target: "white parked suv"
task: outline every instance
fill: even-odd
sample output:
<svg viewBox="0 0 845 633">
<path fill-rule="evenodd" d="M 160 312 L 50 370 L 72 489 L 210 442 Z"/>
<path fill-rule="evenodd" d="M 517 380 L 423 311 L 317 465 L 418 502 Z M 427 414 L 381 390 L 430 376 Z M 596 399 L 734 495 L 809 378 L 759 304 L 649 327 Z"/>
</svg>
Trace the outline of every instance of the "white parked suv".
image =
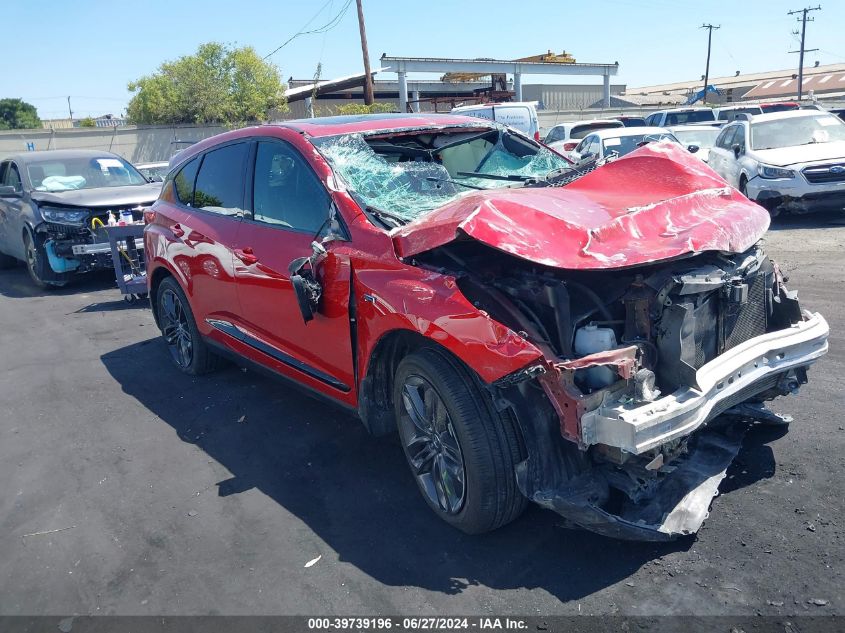
<svg viewBox="0 0 845 633">
<path fill-rule="evenodd" d="M 749 120 L 732 122 L 724 127 L 709 155 L 709 165 L 729 183 L 776 215 L 782 211 L 802 212 L 845 208 L 845 123 L 830 113 L 813 110 L 794 110 L 753 116 Z"/>
<path fill-rule="evenodd" d="M 665 127 L 695 123 L 708 122 L 713 122 L 717 119 L 712 109 L 707 107 L 685 107 L 657 111 L 649 115 L 646 119 L 646 126 Z"/>
</svg>

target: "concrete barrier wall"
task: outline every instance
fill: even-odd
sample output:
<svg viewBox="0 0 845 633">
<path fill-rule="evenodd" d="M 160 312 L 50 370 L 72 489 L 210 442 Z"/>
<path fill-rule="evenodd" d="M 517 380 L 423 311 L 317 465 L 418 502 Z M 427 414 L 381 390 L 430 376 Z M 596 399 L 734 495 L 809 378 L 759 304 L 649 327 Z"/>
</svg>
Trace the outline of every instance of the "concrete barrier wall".
<svg viewBox="0 0 845 633">
<path fill-rule="evenodd" d="M 81 128 L 59 129 L 9 130 L 0 131 L 0 157 L 33 149 L 37 150 L 58 149 L 93 149 L 110 151 L 122 156 L 131 162 L 138 163 L 169 160 L 173 154 L 185 148 L 187 144 L 177 144 L 172 141 L 188 141 L 195 142 L 225 131 L 223 126 L 127 126 L 111 128 Z"/>
</svg>

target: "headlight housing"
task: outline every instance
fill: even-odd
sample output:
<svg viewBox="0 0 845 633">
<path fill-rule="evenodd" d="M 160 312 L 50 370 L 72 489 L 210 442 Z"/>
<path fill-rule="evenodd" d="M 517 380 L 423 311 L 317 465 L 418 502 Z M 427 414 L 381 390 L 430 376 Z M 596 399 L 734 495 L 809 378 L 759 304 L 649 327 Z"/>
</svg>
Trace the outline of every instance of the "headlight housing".
<svg viewBox="0 0 845 633">
<path fill-rule="evenodd" d="M 776 179 L 793 178 L 795 174 L 794 170 L 762 164 L 760 164 L 758 170 L 761 177 L 771 179 Z"/>
<path fill-rule="evenodd" d="M 40 207 L 39 209 L 42 217 L 49 222 L 74 226 L 80 226 L 84 224 L 89 215 L 89 210 L 83 209 L 76 209 L 53 207 Z"/>
</svg>

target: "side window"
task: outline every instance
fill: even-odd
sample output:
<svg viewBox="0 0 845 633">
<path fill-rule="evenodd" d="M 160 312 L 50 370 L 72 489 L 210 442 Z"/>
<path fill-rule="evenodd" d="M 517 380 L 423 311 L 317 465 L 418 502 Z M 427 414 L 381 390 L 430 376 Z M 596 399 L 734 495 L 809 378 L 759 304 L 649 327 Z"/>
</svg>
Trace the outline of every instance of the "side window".
<svg viewBox="0 0 845 633">
<path fill-rule="evenodd" d="M 716 141 L 715 146 L 722 149 L 730 149 L 731 144 L 730 140 L 731 140 L 735 132 L 735 126 L 729 126 L 723 130 L 719 136 Z"/>
<path fill-rule="evenodd" d="M 547 142 L 554 142 L 559 141 L 564 139 L 565 133 L 565 129 L 561 127 L 554 127 L 549 134 Z"/>
<path fill-rule="evenodd" d="M 255 221 L 313 233 L 317 232 L 328 217 L 331 201 L 330 197 L 309 164 L 291 147 L 282 142 L 258 142 L 254 175 L 254 194 L 253 215 Z"/>
<path fill-rule="evenodd" d="M 4 184 L 8 186 L 13 186 L 17 192 L 22 191 L 22 183 L 19 171 L 16 165 L 10 162 L 4 178 Z"/>
<path fill-rule="evenodd" d="M 234 216 L 243 214 L 244 182 L 244 173 L 245 161 L 249 147 L 249 143 L 237 143 L 207 152 L 204 156 L 197 176 L 194 192 L 193 207 L 221 214 Z"/>
<path fill-rule="evenodd" d="M 746 144 L 745 141 L 745 125 L 740 124 L 736 126 L 736 133 L 732 141 L 732 144 L 739 144 L 740 146 L 741 152 L 744 152 Z"/>
<path fill-rule="evenodd" d="M 194 185 L 199 164 L 199 157 L 192 160 L 182 167 L 174 178 L 174 185 L 177 198 L 179 202 L 188 206 L 192 206 L 193 202 Z"/>
<path fill-rule="evenodd" d="M 589 143 L 589 139 L 584 139 L 577 145 L 573 151 L 581 155 L 586 151 Z"/>
</svg>

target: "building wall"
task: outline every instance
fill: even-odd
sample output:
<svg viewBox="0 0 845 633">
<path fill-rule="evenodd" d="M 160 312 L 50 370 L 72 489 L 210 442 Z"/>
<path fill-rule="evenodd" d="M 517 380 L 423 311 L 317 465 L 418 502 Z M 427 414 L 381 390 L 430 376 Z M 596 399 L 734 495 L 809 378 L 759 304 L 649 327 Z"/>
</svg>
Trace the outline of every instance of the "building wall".
<svg viewBox="0 0 845 633">
<path fill-rule="evenodd" d="M 114 152 L 132 162 L 137 163 L 169 160 L 173 154 L 186 147 L 186 144 L 173 144 L 173 140 L 190 141 L 198 141 L 227 130 L 221 126 L 187 126 L 132 126 L 109 128 L 83 128 L 20 130 L 10 130 L 0 131 L 0 156 L 27 151 L 31 148 L 36 150 L 59 149 L 94 149 Z"/>
<path fill-rule="evenodd" d="M 603 99 L 603 85 L 581 84 L 576 85 L 528 84 L 522 87 L 524 101 L 539 101 L 546 110 L 574 110 L 585 109 L 598 100 Z M 610 89 L 611 95 L 616 95 L 625 91 L 626 85 L 611 84 Z"/>
</svg>

